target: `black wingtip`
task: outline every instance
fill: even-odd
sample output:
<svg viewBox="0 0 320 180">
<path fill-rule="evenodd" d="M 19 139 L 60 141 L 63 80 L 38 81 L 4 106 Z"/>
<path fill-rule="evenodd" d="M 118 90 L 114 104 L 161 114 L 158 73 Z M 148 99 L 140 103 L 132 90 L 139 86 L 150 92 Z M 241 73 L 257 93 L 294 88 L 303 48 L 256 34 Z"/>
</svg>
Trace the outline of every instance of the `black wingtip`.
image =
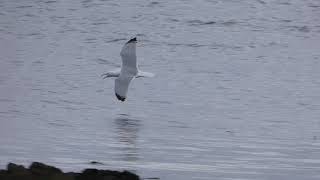
<svg viewBox="0 0 320 180">
<path fill-rule="evenodd" d="M 126 43 L 130 43 L 135 42 L 136 43 L 137 41 L 136 37 L 135 37 L 131 39 Z"/>
<path fill-rule="evenodd" d="M 121 96 L 116 93 L 115 94 L 118 100 L 123 101 L 121 102 L 125 101 L 126 98 Z"/>
</svg>

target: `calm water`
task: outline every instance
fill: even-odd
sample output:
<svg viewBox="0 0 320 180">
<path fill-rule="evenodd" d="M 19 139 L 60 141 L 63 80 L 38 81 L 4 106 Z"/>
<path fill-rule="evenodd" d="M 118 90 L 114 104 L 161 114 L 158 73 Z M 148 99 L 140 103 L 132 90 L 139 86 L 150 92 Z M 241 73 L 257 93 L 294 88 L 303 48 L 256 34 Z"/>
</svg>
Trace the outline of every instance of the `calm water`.
<svg viewBox="0 0 320 180">
<path fill-rule="evenodd" d="M 40 161 L 61 167 L 65 171 L 75 171 L 88 167 L 132 170 L 145 178 L 155 177 L 165 180 L 208 179 L 266 180 L 273 179 L 313 180 L 320 179 L 320 0 L 210 0 L 188 1 L 179 0 L 161 1 L 72 0 L 68 1 L 58 0 L 49 1 L 39 0 L 1 0 L 0 8 L 0 167 L 4 168 L 8 161 L 27 165 L 33 161 Z M 141 69 L 155 73 L 157 77 L 150 79 L 137 79 L 131 85 L 127 101 L 123 104 L 115 99 L 113 88 L 115 82 L 111 79 L 103 80 L 100 75 L 121 65 L 119 53 L 123 44 L 135 35 L 140 41 L 136 50 Z M 102 165 L 90 165 L 89 161 L 99 161 Z"/>
</svg>

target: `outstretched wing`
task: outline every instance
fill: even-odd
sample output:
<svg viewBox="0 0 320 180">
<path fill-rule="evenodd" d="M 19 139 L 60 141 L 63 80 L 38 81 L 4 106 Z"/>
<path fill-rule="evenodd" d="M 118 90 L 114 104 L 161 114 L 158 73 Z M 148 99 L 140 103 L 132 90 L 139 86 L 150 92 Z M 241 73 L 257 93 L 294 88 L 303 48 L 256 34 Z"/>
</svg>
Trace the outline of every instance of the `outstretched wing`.
<svg viewBox="0 0 320 180">
<path fill-rule="evenodd" d="M 121 71 L 119 68 L 108 72 L 101 75 L 103 78 L 104 79 L 110 77 L 119 77 L 120 75 L 120 71 Z"/>
<path fill-rule="evenodd" d="M 141 71 L 139 69 L 137 76 L 137 78 L 142 77 L 154 77 L 155 75 L 153 73 Z"/>
<path fill-rule="evenodd" d="M 136 38 L 132 38 L 134 39 L 129 40 L 123 47 L 120 53 L 122 60 L 122 64 L 121 73 L 126 73 L 124 74 L 130 73 L 135 73 L 137 72 L 137 68 L 136 51 L 136 42 L 137 42 Z M 132 74 L 134 75 L 136 74 Z"/>
<path fill-rule="evenodd" d="M 115 94 L 118 100 L 122 101 L 126 101 L 124 100 L 126 99 L 129 86 L 130 82 L 132 81 L 133 77 L 121 76 L 115 79 Z"/>
</svg>

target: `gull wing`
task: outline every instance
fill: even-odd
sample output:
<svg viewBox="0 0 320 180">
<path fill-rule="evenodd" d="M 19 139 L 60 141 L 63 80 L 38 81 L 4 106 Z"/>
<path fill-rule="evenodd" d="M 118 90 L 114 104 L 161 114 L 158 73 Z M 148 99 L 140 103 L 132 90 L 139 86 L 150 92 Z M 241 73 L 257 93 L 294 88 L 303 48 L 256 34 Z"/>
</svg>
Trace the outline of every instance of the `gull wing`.
<svg viewBox="0 0 320 180">
<path fill-rule="evenodd" d="M 132 38 L 134 39 L 129 40 L 123 47 L 120 53 L 122 60 L 122 62 L 121 73 L 133 75 L 137 75 L 136 74 L 138 70 L 137 69 L 136 48 L 136 38 Z"/>
<path fill-rule="evenodd" d="M 115 69 L 106 73 L 105 73 L 101 75 L 103 78 L 104 79 L 110 77 L 119 77 L 120 75 L 121 70 L 122 69 L 119 68 Z"/>
<path fill-rule="evenodd" d="M 137 78 L 142 77 L 154 77 L 155 75 L 153 73 L 141 71 L 139 69 L 138 73 Z"/>
<path fill-rule="evenodd" d="M 131 82 L 134 77 L 124 76 L 119 75 L 121 76 L 115 79 L 115 94 L 118 100 L 123 101 L 125 101 L 127 94 L 130 82 Z"/>
</svg>

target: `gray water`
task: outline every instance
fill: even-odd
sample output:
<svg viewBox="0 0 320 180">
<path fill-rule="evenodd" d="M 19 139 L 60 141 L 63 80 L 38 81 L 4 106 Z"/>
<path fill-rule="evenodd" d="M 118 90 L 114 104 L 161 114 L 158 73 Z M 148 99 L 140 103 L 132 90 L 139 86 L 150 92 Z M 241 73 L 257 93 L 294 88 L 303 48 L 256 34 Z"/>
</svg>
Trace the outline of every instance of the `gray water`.
<svg viewBox="0 0 320 180">
<path fill-rule="evenodd" d="M 92 167 L 101 169 L 130 170 L 145 178 L 159 178 L 163 180 L 206 179 L 267 180 L 271 179 L 312 180 L 320 179 L 320 0 L 212 0 L 186 1 L 182 0 L 160 1 L 72 0 L 68 1 L 60 0 L 1 0 L 0 8 L 0 167 L 4 168 L 9 161 L 26 165 L 35 160 L 58 166 L 65 171 L 79 171 L 84 168 Z M 124 43 L 135 35 L 139 39 L 137 54 L 141 69 L 155 73 L 157 77 L 134 80 L 130 87 L 127 101 L 122 103 L 115 99 L 112 79 L 103 80 L 100 75 L 121 65 L 119 53 Z M 103 164 L 92 165 L 90 161 L 97 161 Z"/>
</svg>

